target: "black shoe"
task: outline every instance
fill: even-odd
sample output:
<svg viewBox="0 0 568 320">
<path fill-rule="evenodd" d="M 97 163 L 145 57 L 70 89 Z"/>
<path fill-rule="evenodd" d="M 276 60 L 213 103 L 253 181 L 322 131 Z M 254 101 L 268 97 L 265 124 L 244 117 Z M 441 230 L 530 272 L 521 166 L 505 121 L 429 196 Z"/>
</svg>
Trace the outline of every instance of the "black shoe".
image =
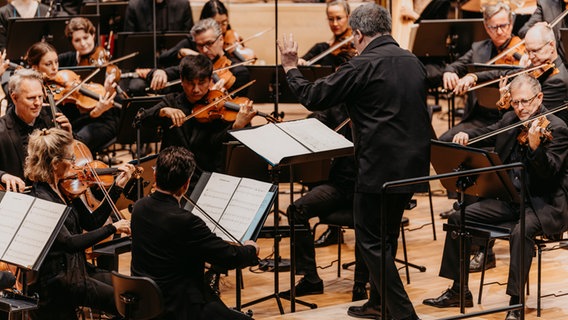
<svg viewBox="0 0 568 320">
<path fill-rule="evenodd" d="M 436 298 L 431 298 L 423 300 L 423 304 L 440 308 L 455 307 L 459 307 L 460 300 L 459 293 L 449 288 L 443 294 Z M 465 294 L 465 307 L 473 307 L 473 299 L 472 294 L 468 289 Z"/>
<path fill-rule="evenodd" d="M 367 300 L 368 298 L 367 291 L 365 285 L 356 284 L 353 286 L 352 295 L 352 301 Z"/>
<path fill-rule="evenodd" d="M 295 296 L 298 297 L 307 295 L 318 294 L 323 294 L 323 282 L 321 279 L 319 282 L 313 283 L 308 282 L 304 277 L 295 285 Z M 279 294 L 284 297 L 290 297 L 290 290 L 286 291 L 282 292 Z"/>
<path fill-rule="evenodd" d="M 318 239 L 314 241 L 314 245 L 316 248 L 329 246 L 330 245 L 337 244 L 338 242 L 338 233 L 336 228 L 328 228 Z M 341 243 L 343 243 L 343 239 L 342 232 L 341 233 Z"/>
<path fill-rule="evenodd" d="M 505 320 L 517 320 L 521 318 L 520 315 L 520 310 L 511 310 L 510 312 L 509 310 L 506 316 Z"/>
<path fill-rule="evenodd" d="M 482 251 L 479 251 L 470 262 L 470 268 L 469 266 L 470 273 L 480 272 L 482 271 L 482 267 L 484 254 Z M 496 260 L 495 255 L 493 252 L 489 252 L 487 256 L 487 259 L 485 265 L 485 270 L 491 269 L 496 267 Z"/>
<path fill-rule="evenodd" d="M 457 212 L 455 209 L 451 209 L 440 213 L 440 217 L 443 219 L 447 219 L 453 214 Z"/>
<path fill-rule="evenodd" d="M 370 302 L 367 302 L 361 306 L 352 306 L 348 308 L 347 314 L 350 316 L 359 318 L 374 319 L 380 319 L 381 309 L 380 311 L 380 306 L 373 306 L 368 303 Z"/>
</svg>

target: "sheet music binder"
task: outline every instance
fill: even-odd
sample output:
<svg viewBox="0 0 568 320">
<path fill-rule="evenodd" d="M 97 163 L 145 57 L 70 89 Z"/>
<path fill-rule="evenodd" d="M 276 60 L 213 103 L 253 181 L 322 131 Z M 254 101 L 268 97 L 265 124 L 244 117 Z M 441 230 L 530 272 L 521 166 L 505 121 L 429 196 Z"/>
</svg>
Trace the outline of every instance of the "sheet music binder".
<svg viewBox="0 0 568 320">
<path fill-rule="evenodd" d="M 48 201 L 19 193 L 0 191 L 0 260 L 27 269 L 38 271 L 48 251 L 53 243 L 71 208 L 65 205 Z"/>
<path fill-rule="evenodd" d="M 271 123 L 266 125 L 229 131 L 229 133 L 248 147 L 265 159 L 271 166 L 295 164 L 309 161 L 310 156 L 317 153 L 319 158 L 323 159 L 338 156 L 338 154 L 348 155 L 353 153 L 353 143 L 341 135 L 326 126 L 318 120 L 314 118 L 284 122 L 275 124 Z M 265 143 L 269 141 L 272 143 Z"/>
<path fill-rule="evenodd" d="M 277 195 L 277 186 L 269 183 L 217 173 L 204 172 L 200 178 L 190 197 L 195 203 L 217 222 L 242 242 L 246 240 L 256 240 L 271 208 Z M 195 215 L 201 217 L 214 233 L 225 240 L 232 241 L 228 236 L 223 233 L 196 208 L 191 203 L 187 202 L 184 208 L 190 211 Z"/>
</svg>

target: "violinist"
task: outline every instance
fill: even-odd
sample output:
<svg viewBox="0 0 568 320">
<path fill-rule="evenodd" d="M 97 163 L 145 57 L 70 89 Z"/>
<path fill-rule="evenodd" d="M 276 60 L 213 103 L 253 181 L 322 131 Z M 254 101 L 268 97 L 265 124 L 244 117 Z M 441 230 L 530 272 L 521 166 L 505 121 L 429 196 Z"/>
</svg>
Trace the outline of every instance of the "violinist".
<svg viewBox="0 0 568 320">
<path fill-rule="evenodd" d="M 526 282 L 535 248 L 534 237 L 543 234 L 549 237 L 563 233 L 568 226 L 568 192 L 568 129 L 564 121 L 552 114 L 546 116 L 550 124 L 544 128 L 537 125 L 538 118 L 516 129 L 512 129 L 479 142 L 475 147 L 493 146 L 504 164 L 522 162 L 527 168 L 522 171 L 515 169 L 508 172 L 514 187 L 520 192 L 520 175 L 524 173 L 526 182 L 525 215 L 525 234 L 520 234 L 519 217 L 519 204 L 488 198 L 466 206 L 466 220 L 489 224 L 513 224 L 510 239 L 510 262 L 506 293 L 510 296 L 510 305 L 519 303 L 520 290 L 524 290 L 524 283 L 518 283 L 519 273 L 523 273 Z M 470 139 L 520 121 L 524 121 L 547 110 L 542 104 L 543 97 L 538 80 L 526 75 L 519 75 L 510 83 L 511 105 L 514 111 L 506 113 L 500 121 L 490 126 L 465 130 L 453 136 L 453 142 L 466 145 Z M 424 304 L 442 308 L 459 306 L 459 299 L 459 239 L 453 239 L 451 233 L 447 232 L 440 276 L 453 280 L 453 285 L 439 297 L 424 300 Z M 520 319 L 520 310 L 508 311 L 506 320 Z M 474 306 L 471 292 L 467 289 L 465 303 L 466 307 Z M 450 216 L 449 224 L 460 225 L 459 212 Z M 524 249 L 524 270 L 520 270 L 520 253 Z M 526 137 L 522 146 L 518 140 L 519 135 Z M 553 133 L 551 139 L 546 138 L 548 130 Z"/>
<path fill-rule="evenodd" d="M 329 27 L 334 36 L 328 41 L 315 44 L 306 54 L 299 59 L 298 64 L 303 66 L 308 61 L 338 43 L 351 36 L 352 33 L 348 23 L 350 8 L 346 0 L 335 0 L 327 3 L 326 8 L 326 13 Z M 355 54 L 355 50 L 351 43 L 349 43 L 341 47 L 319 60 L 317 64 L 324 65 L 339 66 L 345 59 L 341 56 L 351 57 Z"/>
<path fill-rule="evenodd" d="M 27 154 L 28 137 L 34 130 L 54 127 L 54 121 L 67 131 L 71 132 L 71 125 L 66 117 L 61 113 L 56 113 L 54 120 L 49 108 L 42 108 L 44 98 L 42 74 L 29 69 L 22 69 L 16 71 L 9 81 L 9 92 L 15 106 L 9 108 L 4 116 L 0 118 L 0 161 L 0 180 L 7 190 L 23 192 L 26 185 L 24 181 L 24 161 Z"/>
<path fill-rule="evenodd" d="M 180 206 L 182 196 L 187 192 L 196 164 L 191 152 L 181 147 L 171 146 L 161 151 L 158 156 L 154 173 L 156 182 L 156 191 L 136 203 L 132 213 L 132 256 L 131 275 L 148 277 L 155 280 L 164 295 L 164 314 L 158 319 L 179 320 L 226 319 L 252 319 L 229 308 L 216 296 L 211 296 L 204 288 L 204 263 L 206 262 L 232 269 L 255 265 L 258 260 L 259 246 L 252 240 L 245 241 L 242 246 L 229 244 L 213 233 L 200 218 Z"/>
<path fill-rule="evenodd" d="M 112 75 L 105 80 L 104 92 L 97 101 L 94 102 L 92 108 L 82 108 L 78 103 L 68 102 L 61 108 L 65 115 L 70 119 L 76 138 L 87 145 L 93 154 L 99 151 L 107 144 L 116 137 L 119 119 L 119 110 L 113 107 L 115 93 L 112 83 Z M 30 47 L 26 55 L 28 64 L 33 69 L 42 73 L 48 86 L 62 87 L 68 89 L 72 86 L 72 82 L 66 82 L 64 76 L 68 73 L 59 73 L 59 65 L 58 56 L 54 47 L 45 42 L 38 42 Z"/>
<path fill-rule="evenodd" d="M 210 122 L 201 123 L 195 117 L 183 122 L 184 117 L 191 114 L 199 105 L 205 105 L 209 90 L 212 74 L 212 63 L 210 59 L 203 55 L 183 57 L 179 67 L 179 72 L 181 76 L 183 92 L 166 95 L 163 101 L 145 112 L 149 117 L 144 121 L 157 121 L 162 124 L 163 132 L 161 148 L 165 148 L 169 146 L 182 146 L 194 153 L 198 169 L 196 173 L 197 179 L 200 175 L 201 171 L 222 172 L 224 163 L 223 148 L 223 143 L 229 140 L 228 130 L 242 128 L 249 124 L 250 120 L 257 114 L 252 108 L 252 102 L 243 105 L 232 123 L 213 118 Z M 170 128 L 173 122 L 174 127 Z"/>
<path fill-rule="evenodd" d="M 115 307 L 110 272 L 101 270 L 87 263 L 84 251 L 98 242 L 116 233 L 130 234 L 130 223 L 125 219 L 103 226 L 111 211 L 112 204 L 106 200 L 93 212 L 89 211 L 79 199 L 69 199 L 60 185 L 74 165 L 75 158 L 72 135 L 68 132 L 57 128 L 35 130 L 30 137 L 24 173 L 27 178 L 34 182 L 32 195 L 45 200 L 70 206 L 71 210 L 40 268 L 37 277 L 29 287 L 31 294 L 37 294 L 41 297 L 38 309 L 31 312 L 31 319 L 77 319 L 76 308 L 80 306 L 91 307 L 115 315 L 119 315 Z M 131 164 L 118 167 L 121 172 L 108 192 L 111 199 L 115 201 L 135 170 Z"/>
<path fill-rule="evenodd" d="M 70 42 L 74 49 L 74 51 L 69 51 L 58 55 L 60 67 L 72 67 L 82 65 L 98 65 L 103 63 L 96 63 L 101 60 L 105 61 L 108 57 L 105 52 L 100 51 L 100 57 L 93 57 L 93 55 L 98 48 L 95 41 L 96 33 L 96 28 L 89 19 L 81 17 L 77 17 L 70 19 L 65 28 L 65 36 Z"/>
</svg>

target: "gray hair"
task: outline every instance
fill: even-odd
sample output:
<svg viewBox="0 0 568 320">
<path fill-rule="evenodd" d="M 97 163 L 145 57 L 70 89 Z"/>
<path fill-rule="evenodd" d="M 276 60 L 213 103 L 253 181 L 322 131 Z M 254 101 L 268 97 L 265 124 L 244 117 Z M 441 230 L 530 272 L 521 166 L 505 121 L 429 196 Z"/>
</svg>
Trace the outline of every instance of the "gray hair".
<svg viewBox="0 0 568 320">
<path fill-rule="evenodd" d="M 392 26 L 392 22 L 390 14 L 385 8 L 374 3 L 365 3 L 354 10 L 350 16 L 349 23 L 353 31 L 359 30 L 364 35 L 370 37 L 380 34 L 390 34 Z"/>
<path fill-rule="evenodd" d="M 511 9 L 509 5 L 503 2 L 498 2 L 495 4 L 485 6 L 482 8 L 484 21 L 486 21 L 490 19 L 498 13 L 502 11 L 506 12 L 508 15 L 509 21 L 512 22 L 513 18 L 513 14 Z"/>
<path fill-rule="evenodd" d="M 208 19 L 203 19 L 197 22 L 192 28 L 190 32 L 190 33 L 194 40 L 196 36 L 207 31 L 207 30 L 212 29 L 215 33 L 216 37 L 220 36 L 222 32 L 220 27 L 218 23 L 212 18 L 206 18 Z"/>
<path fill-rule="evenodd" d="M 531 88 L 532 94 L 536 95 L 537 94 L 542 91 L 541 90 L 541 85 L 539 81 L 537 79 L 526 74 L 522 74 L 517 76 L 511 81 L 509 89 L 511 91 L 514 89 L 518 89 L 525 85 L 527 85 Z"/>
<path fill-rule="evenodd" d="M 10 77 L 8 85 L 9 91 L 10 94 L 15 93 L 13 94 L 18 94 L 20 90 L 21 84 L 24 80 L 37 80 L 43 87 L 43 78 L 41 73 L 32 69 L 20 69 L 15 71 L 15 73 Z"/>
<path fill-rule="evenodd" d="M 536 24 L 528 30 L 525 36 L 525 38 L 527 34 L 530 37 L 534 35 L 535 36 L 543 42 L 540 43 L 547 43 L 552 42 L 556 43 L 556 40 L 554 32 L 552 28 L 550 28 L 548 24 L 540 23 Z"/>
</svg>

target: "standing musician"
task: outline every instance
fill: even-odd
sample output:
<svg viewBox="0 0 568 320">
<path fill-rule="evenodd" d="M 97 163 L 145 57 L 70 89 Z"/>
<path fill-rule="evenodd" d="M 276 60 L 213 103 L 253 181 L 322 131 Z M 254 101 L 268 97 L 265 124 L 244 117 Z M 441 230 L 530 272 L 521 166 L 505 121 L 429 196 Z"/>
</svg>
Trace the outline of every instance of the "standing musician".
<svg viewBox="0 0 568 320">
<path fill-rule="evenodd" d="M 223 143 L 229 140 L 228 130 L 246 127 L 257 112 L 252 109 L 252 101 L 241 107 L 234 122 L 226 122 L 221 119 L 212 118 L 208 121 L 203 123 L 199 121 L 195 117 L 185 121 L 185 117 L 193 113 L 197 108 L 207 105 L 207 99 L 210 92 L 210 85 L 212 74 L 212 61 L 207 57 L 201 54 L 196 56 L 188 56 L 183 58 L 178 68 L 182 81 L 183 92 L 169 94 L 165 96 L 163 101 L 146 111 L 147 121 L 158 121 L 163 129 L 163 134 L 161 147 L 165 148 L 169 146 L 181 146 L 193 152 L 197 164 L 196 183 L 202 171 L 222 171 L 224 163 L 224 151 Z M 208 110 L 199 115 L 207 118 Z"/>
<path fill-rule="evenodd" d="M 388 181 L 428 175 L 431 128 L 426 103 L 426 74 L 423 66 L 413 54 L 400 48 L 391 36 L 391 20 L 388 10 L 374 3 L 365 3 L 352 12 L 349 23 L 353 31 L 355 46 L 359 54 L 343 65 L 334 73 L 313 83 L 305 80 L 297 68 L 298 46 L 291 36 L 279 43 L 282 65 L 287 75 L 288 83 L 303 105 L 312 110 L 324 109 L 342 102 L 346 103 L 348 113 L 352 121 L 357 172 L 354 200 L 354 219 L 357 242 L 363 259 L 371 274 L 371 280 L 376 289 L 381 287 L 381 257 L 386 263 L 384 286 L 387 290 L 386 303 L 381 310 L 388 309 L 389 315 L 396 319 L 418 319 L 402 283 L 394 262 L 401 220 L 404 209 L 414 192 L 426 190 L 425 186 L 404 186 L 384 195 L 385 203 L 381 202 L 382 185 Z M 385 205 L 388 235 L 381 235 L 380 217 L 381 205 Z M 386 236 L 386 257 L 381 256 L 381 236 Z"/>
<path fill-rule="evenodd" d="M 132 256 L 131 271 L 132 275 L 149 277 L 155 281 L 161 289 L 164 298 L 165 312 L 159 319 L 199 320 L 214 319 L 252 319 L 227 308 L 221 300 L 204 289 L 204 266 L 205 262 L 228 268 L 240 268 L 257 264 L 258 260 L 259 246 L 252 240 L 245 241 L 243 245 L 230 244 L 214 234 L 199 217 L 184 209 L 180 202 L 183 195 L 187 192 L 196 164 L 190 151 L 181 147 L 172 146 L 162 150 L 158 155 L 155 172 L 156 191 L 135 203 L 132 215 Z"/>
<path fill-rule="evenodd" d="M 14 103 L 13 107 L 8 108 L 6 115 L 0 118 L 0 161 L 0 180 L 8 191 L 23 192 L 25 187 L 24 176 L 24 161 L 27 154 L 28 136 L 36 129 L 50 128 L 54 126 L 54 120 L 64 129 L 71 132 L 72 128 L 67 118 L 61 113 L 55 113 L 55 120 L 49 109 L 42 107 L 44 96 L 42 74 L 29 69 L 22 69 L 17 71 L 10 77 L 9 86 L 9 93 Z"/>
<path fill-rule="evenodd" d="M 492 199 L 483 199 L 466 207 L 466 220 L 490 224 L 500 224 L 513 223 L 510 239 L 510 262 L 507 289 L 511 304 L 519 303 L 520 291 L 525 285 L 517 282 L 521 271 L 526 282 L 534 252 L 534 236 L 543 234 L 550 237 L 566 231 L 568 224 L 568 169 L 567 165 L 568 147 L 568 129 L 566 123 L 554 115 L 546 115 L 550 124 L 544 128 L 538 126 L 538 119 L 526 124 L 524 128 L 520 127 L 509 130 L 480 142 L 479 146 L 494 146 L 503 163 L 523 162 L 526 169 L 521 172 L 526 175 L 525 224 L 526 234 L 519 234 L 519 204 Z M 519 75 L 510 83 L 511 102 L 514 112 L 507 112 L 500 121 L 487 127 L 464 130 L 455 135 L 452 141 L 466 146 L 470 139 L 520 121 L 525 121 L 531 117 L 547 111 L 542 104 L 543 97 L 538 80 L 526 75 Z M 449 232 L 446 239 L 440 272 L 440 276 L 454 280 L 453 285 L 439 297 L 424 300 L 424 304 L 440 308 L 459 306 L 459 239 L 453 239 Z M 508 172 L 518 192 L 520 190 L 519 170 L 512 170 Z M 520 310 L 508 311 L 506 320 L 520 319 Z M 466 307 L 473 307 L 472 293 L 467 289 L 465 303 Z M 459 212 L 450 216 L 449 224 L 460 225 Z M 524 270 L 520 270 L 520 250 L 524 250 Z M 543 138 L 545 130 L 553 132 L 551 140 Z"/>
<path fill-rule="evenodd" d="M 116 95 L 112 83 L 112 76 L 105 81 L 104 92 L 100 97 L 92 109 L 81 109 L 80 102 L 64 102 L 62 109 L 64 113 L 70 120 L 77 139 L 86 144 L 93 153 L 98 151 L 110 141 L 115 138 L 118 130 L 119 110 L 113 108 L 114 98 Z M 54 47 L 47 43 L 43 42 L 38 42 L 30 47 L 26 55 L 28 64 L 31 68 L 40 72 L 44 75 L 47 87 L 56 87 L 66 89 L 71 89 L 73 82 L 68 79 L 69 72 L 63 72 L 59 70 L 58 56 Z"/>
<path fill-rule="evenodd" d="M 115 307 L 110 272 L 98 269 L 86 262 L 85 249 L 116 233 L 130 234 L 130 221 L 122 220 L 103 226 L 109 215 L 114 204 L 104 200 L 98 208 L 91 213 L 79 198 L 71 199 L 66 196 L 66 191 L 60 184 L 69 174 L 70 169 L 75 165 L 74 142 L 71 133 L 57 128 L 34 130 L 30 137 L 24 171 L 26 178 L 34 182 L 32 195 L 42 199 L 71 206 L 71 210 L 40 268 L 36 280 L 29 286 L 29 291 L 39 295 L 39 309 L 31 311 L 31 319 L 77 319 L 76 308 L 80 306 L 90 307 L 116 315 L 118 314 Z M 118 168 L 121 172 L 117 177 L 114 184 L 108 192 L 111 199 L 115 201 L 135 170 L 129 163 Z"/>
<path fill-rule="evenodd" d="M 350 8 L 348 3 L 343 0 L 335 0 L 327 3 L 326 8 L 326 13 L 329 27 L 334 36 L 328 41 L 315 44 L 304 56 L 298 60 L 298 65 L 305 65 L 311 59 L 346 39 L 352 35 L 352 31 L 348 23 Z M 355 49 L 352 43 L 350 41 L 349 43 L 341 47 L 319 60 L 316 64 L 324 65 L 339 66 L 345 59 L 338 55 L 345 55 L 351 58 L 355 53 Z"/>
</svg>

